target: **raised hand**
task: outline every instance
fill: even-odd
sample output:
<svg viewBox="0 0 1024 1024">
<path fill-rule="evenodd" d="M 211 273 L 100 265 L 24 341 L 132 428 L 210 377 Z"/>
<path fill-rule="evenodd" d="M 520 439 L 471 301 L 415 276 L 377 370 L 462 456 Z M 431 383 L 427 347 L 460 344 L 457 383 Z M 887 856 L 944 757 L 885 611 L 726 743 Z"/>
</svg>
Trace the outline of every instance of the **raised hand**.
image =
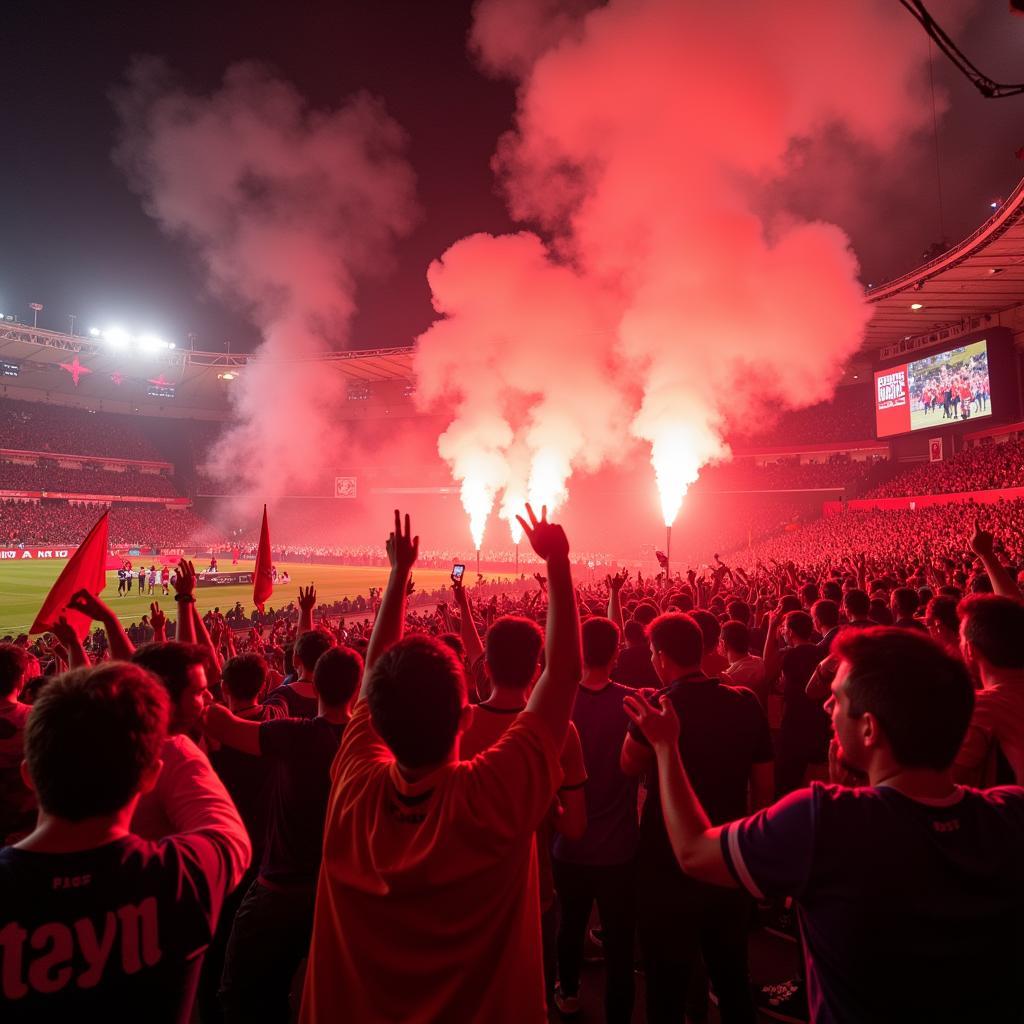
<svg viewBox="0 0 1024 1024">
<path fill-rule="evenodd" d="M 173 579 L 173 584 L 176 595 L 183 596 L 193 596 L 196 588 L 196 573 L 192 562 L 183 558 L 178 563 L 176 574 Z"/>
<path fill-rule="evenodd" d="M 315 586 L 312 582 L 308 588 L 299 587 L 299 593 L 298 602 L 300 610 L 305 611 L 312 611 L 316 604 L 316 591 Z"/>
<path fill-rule="evenodd" d="M 455 599 L 460 608 L 464 608 L 468 603 L 468 596 L 462 580 L 454 580 L 451 585 L 452 592 Z"/>
<path fill-rule="evenodd" d="M 400 512 L 396 508 L 394 512 L 395 520 L 395 529 L 389 536 L 386 546 L 388 557 L 392 568 L 404 572 L 409 572 L 417 560 L 418 554 L 419 536 L 412 537 L 410 519 L 407 513 L 404 518 L 404 530 Z"/>
<path fill-rule="evenodd" d="M 100 599 L 85 589 L 81 589 L 74 594 L 69 601 L 67 607 L 70 609 L 97 621 L 103 621 L 107 616 L 109 609 Z"/>
<path fill-rule="evenodd" d="M 414 579 L 410 575 L 406 588 L 406 593 L 407 597 L 412 595 L 414 593 L 416 586 Z"/>
<path fill-rule="evenodd" d="M 526 510 L 529 522 L 518 515 L 518 520 L 537 555 L 546 562 L 552 559 L 568 558 L 569 550 L 568 540 L 562 527 L 547 521 L 547 506 L 542 506 L 541 516 L 538 520 L 531 506 L 527 503 Z"/>
<path fill-rule="evenodd" d="M 994 534 L 981 528 L 979 520 L 975 518 L 974 527 L 974 531 L 969 542 L 971 550 L 980 558 L 991 558 L 994 553 Z"/>
<path fill-rule="evenodd" d="M 64 616 L 60 616 L 51 626 L 51 631 L 63 647 L 67 648 L 71 648 L 79 644 L 78 636 L 74 629 L 71 627 Z"/>
<path fill-rule="evenodd" d="M 624 570 L 614 575 L 608 575 L 606 578 L 606 583 L 609 589 L 615 591 L 620 591 L 628 578 L 628 570 Z"/>
<path fill-rule="evenodd" d="M 164 632 L 166 628 L 166 616 L 157 602 L 150 603 L 150 621 L 155 633 L 160 634 Z"/>
<path fill-rule="evenodd" d="M 664 693 L 659 698 L 660 710 L 653 708 L 647 699 L 631 695 L 624 698 L 623 705 L 627 715 L 640 729 L 643 734 L 656 750 L 660 748 L 670 749 L 677 745 L 680 731 L 679 719 L 668 695 Z"/>
</svg>

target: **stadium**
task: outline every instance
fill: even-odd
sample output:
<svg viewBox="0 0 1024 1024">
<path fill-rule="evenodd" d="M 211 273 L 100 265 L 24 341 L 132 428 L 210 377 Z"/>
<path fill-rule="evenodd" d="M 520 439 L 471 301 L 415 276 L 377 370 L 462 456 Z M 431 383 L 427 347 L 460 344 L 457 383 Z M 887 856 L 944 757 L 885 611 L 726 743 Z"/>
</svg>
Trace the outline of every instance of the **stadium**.
<svg viewBox="0 0 1024 1024">
<path fill-rule="evenodd" d="M 1021 408 L 1021 350 L 1024 327 L 1024 182 L 973 234 L 918 268 L 865 294 L 871 313 L 862 349 L 848 364 L 834 399 L 778 418 L 766 431 L 731 438 L 732 460 L 704 468 L 689 493 L 675 543 L 679 565 L 705 572 L 717 554 L 749 570 L 760 560 L 817 550 L 834 514 L 850 516 L 883 553 L 890 521 L 914 529 L 906 510 L 944 508 L 949 526 L 965 520 L 964 501 L 989 516 L 1024 498 L 1024 413 Z M 244 504 L 203 471 L 215 440 L 229 425 L 231 390 L 245 380 L 247 357 L 94 332 L 76 336 L 33 327 L 8 316 L 0 327 L 0 359 L 3 363 L 0 468 L 0 569 L 6 576 L 0 635 L 24 633 L 67 556 L 80 543 L 103 508 L 110 508 L 109 587 L 123 563 L 164 566 L 186 556 L 202 567 L 218 557 L 221 571 L 253 572 L 261 503 Z M 415 406 L 414 348 L 350 350 L 321 357 L 318 372 L 337 378 L 344 397 L 339 416 L 354 453 L 340 458 L 302 494 L 282 496 L 272 508 L 274 559 L 291 581 L 275 593 L 288 606 L 312 572 L 331 600 L 365 598 L 387 578 L 378 532 L 396 502 L 414 513 L 438 545 L 424 554 L 421 590 L 437 603 L 454 562 L 477 565 L 455 486 L 442 459 L 425 450 L 413 475 L 401 477 L 375 460 L 366 438 L 382 448 L 395 437 L 434 437 L 444 425 Z M 656 518 L 638 514 L 633 496 L 651 489 L 643 468 L 599 473 L 581 481 L 563 516 L 582 542 L 578 563 L 593 577 L 623 568 L 656 575 L 663 534 Z M 910 424 L 909 404 L 883 409 L 870 384 L 930 356 L 960 352 L 970 345 L 987 348 L 996 384 L 984 416 Z M 531 575 L 525 551 L 517 572 L 516 547 L 492 528 L 480 568 L 504 580 Z M 615 525 L 630 507 L 631 539 L 573 512 L 599 502 Z M 217 584 L 221 606 L 241 602 L 251 614 L 251 581 Z M 117 607 L 124 624 L 137 623 L 149 609 L 148 592 Z"/>
<path fill-rule="evenodd" d="M 46 39 L 47 60 L 16 46 L 6 56 L 0 282 L 0 999 L 5 1023 L 82 1019 L 200 1024 L 553 1024 L 1024 1020 L 1024 183 L 1018 109 L 1024 85 L 1007 81 L 1024 45 L 1024 6 L 913 0 L 712 4 L 689 0 L 473 0 L 304 7 L 257 0 L 241 19 L 184 4 L 171 20 L 145 5 L 12 11 L 11 38 Z"/>
</svg>

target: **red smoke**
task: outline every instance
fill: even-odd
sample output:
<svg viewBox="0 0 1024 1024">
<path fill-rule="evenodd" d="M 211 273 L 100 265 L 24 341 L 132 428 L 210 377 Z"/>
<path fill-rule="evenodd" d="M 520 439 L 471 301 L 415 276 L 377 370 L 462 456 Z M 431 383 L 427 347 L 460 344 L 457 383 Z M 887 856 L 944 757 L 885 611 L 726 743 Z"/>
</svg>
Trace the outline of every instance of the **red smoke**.
<svg viewBox="0 0 1024 1024">
<path fill-rule="evenodd" d="M 538 231 L 500 238 L 474 236 L 457 243 L 431 268 L 430 282 L 441 319 L 421 338 L 418 363 L 423 401 L 453 400 L 456 416 L 438 446 L 482 515 L 504 486 L 519 497 L 530 478 L 543 477 L 547 495 L 561 494 L 573 469 L 616 457 L 638 440 L 651 454 L 668 523 L 703 463 L 727 456 L 726 431 L 828 397 L 845 361 L 860 345 L 868 316 L 847 236 L 837 226 L 799 219 L 791 210 L 764 214 L 765 195 L 781 181 L 799 181 L 798 154 L 806 141 L 837 129 L 863 149 L 890 154 L 931 124 L 931 105 L 922 102 L 925 49 L 915 21 L 889 0 L 706 3 L 675 0 L 613 0 L 603 7 L 522 0 L 481 0 L 470 42 L 486 68 L 515 76 L 520 87 L 515 127 L 501 140 L 495 162 L 512 214 Z"/>
<path fill-rule="evenodd" d="M 115 157 L 163 230 L 188 242 L 202 259 L 210 289 L 244 309 L 263 334 L 264 342 L 231 389 L 236 422 L 217 444 L 209 468 L 228 485 L 251 489 L 270 500 L 306 485 L 332 466 L 339 438 L 334 411 L 345 399 L 343 375 L 316 358 L 344 345 L 354 308 L 357 278 L 386 266 L 393 241 L 410 229 L 415 218 L 413 174 L 403 155 L 404 134 L 374 98 L 357 94 L 334 111 L 311 110 L 294 88 L 252 63 L 229 67 L 221 87 L 209 95 L 192 94 L 174 83 L 159 60 L 136 61 L 116 99 L 122 133 Z"/>
</svg>

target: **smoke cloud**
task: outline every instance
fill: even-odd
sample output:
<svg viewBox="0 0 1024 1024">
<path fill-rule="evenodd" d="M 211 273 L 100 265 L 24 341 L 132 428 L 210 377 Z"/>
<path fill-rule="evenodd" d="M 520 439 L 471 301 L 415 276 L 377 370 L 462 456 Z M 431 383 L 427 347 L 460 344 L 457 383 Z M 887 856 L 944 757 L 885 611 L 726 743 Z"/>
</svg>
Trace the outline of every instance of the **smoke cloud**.
<svg viewBox="0 0 1024 1024">
<path fill-rule="evenodd" d="M 114 98 L 121 128 L 114 158 L 163 230 L 193 246 L 207 272 L 209 290 L 241 307 L 263 333 L 263 343 L 232 388 L 234 422 L 214 450 L 208 469 L 217 477 L 272 500 L 324 473 L 337 438 L 331 411 L 344 398 L 344 376 L 316 358 L 345 345 L 359 278 L 387 266 L 392 243 L 412 228 L 416 214 L 413 174 L 403 154 L 404 133 L 376 99 L 361 93 L 333 110 L 312 110 L 294 88 L 255 63 L 230 66 L 219 89 L 207 94 L 190 93 L 174 82 L 163 62 L 147 57 L 134 63 Z"/>
<path fill-rule="evenodd" d="M 864 151 L 891 155 L 931 124 L 922 41 L 915 21 L 889 0 L 704 3 L 697 0 L 611 0 L 605 5 L 481 0 L 470 42 L 486 70 L 512 76 L 519 86 L 515 126 L 500 141 L 494 163 L 513 217 L 536 230 L 506 237 L 475 236 L 458 241 L 430 268 L 429 281 L 440 318 L 419 341 L 420 398 L 427 405 L 450 402 L 455 416 L 438 447 L 462 485 L 465 503 L 479 529 L 499 494 L 562 500 L 572 472 L 623 456 L 630 443 L 647 448 L 657 478 L 665 521 L 671 523 L 702 464 L 728 457 L 727 436 L 767 421 L 779 411 L 828 399 L 846 360 L 859 348 L 869 318 L 848 237 L 839 227 L 801 215 L 777 199 L 799 181 L 808 141 L 838 131 Z"/>
</svg>

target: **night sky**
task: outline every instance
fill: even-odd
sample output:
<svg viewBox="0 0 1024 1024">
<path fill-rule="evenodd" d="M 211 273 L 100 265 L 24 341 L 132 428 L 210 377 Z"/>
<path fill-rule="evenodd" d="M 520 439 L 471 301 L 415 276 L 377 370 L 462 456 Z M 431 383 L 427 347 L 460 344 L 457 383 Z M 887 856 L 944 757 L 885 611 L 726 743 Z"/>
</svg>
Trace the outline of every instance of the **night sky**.
<svg viewBox="0 0 1024 1024">
<path fill-rule="evenodd" d="M 4 5 L 5 48 L 0 70 L 3 159 L 0 163 L 0 309 L 31 321 L 30 301 L 45 303 L 39 326 L 66 331 L 68 313 L 78 314 L 78 329 L 120 321 L 180 342 L 193 330 L 199 348 L 249 350 L 258 338 L 251 324 L 205 292 L 200 267 L 186 245 L 163 236 L 110 160 L 116 123 L 109 96 L 134 54 L 162 55 L 190 89 L 213 90 L 229 63 L 258 59 L 292 82 L 312 104 L 330 107 L 360 88 L 378 96 L 406 131 L 422 216 L 417 229 L 398 245 L 394 272 L 361 288 L 351 344 L 358 348 L 409 344 L 433 319 L 425 269 L 452 241 L 476 231 L 502 232 L 512 227 L 488 165 L 499 135 L 510 127 L 516 99 L 511 83 L 492 80 L 477 70 L 465 47 L 472 5 L 468 0 L 400 3 L 389 0 L 312 5 L 254 2 L 246 5 L 59 3 L 38 0 Z M 846 175 L 831 175 L 837 187 L 800 196 L 799 212 L 836 220 L 852 235 L 865 282 L 895 276 L 916 264 L 922 251 L 939 238 L 934 139 L 908 140 L 906 163 L 877 166 L 852 153 Z M 950 243 L 973 229 L 990 213 L 988 201 L 1008 194 L 1024 171 L 1014 152 L 1024 144 L 1024 97 L 986 101 L 936 52 L 935 85 L 949 92 L 951 108 L 938 125 L 946 236 Z M 1008 15 L 1005 3 L 986 1 L 956 40 L 987 75 L 1007 83 L 1024 79 L 1024 19 Z"/>
</svg>

